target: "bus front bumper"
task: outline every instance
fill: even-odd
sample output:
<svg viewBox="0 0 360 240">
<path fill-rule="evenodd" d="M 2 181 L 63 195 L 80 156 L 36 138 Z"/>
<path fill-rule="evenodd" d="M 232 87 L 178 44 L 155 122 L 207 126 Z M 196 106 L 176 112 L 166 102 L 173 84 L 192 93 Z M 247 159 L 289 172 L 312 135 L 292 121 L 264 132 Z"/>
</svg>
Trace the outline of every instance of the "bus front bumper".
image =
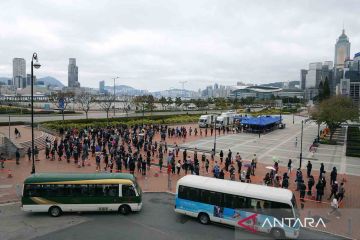
<svg viewBox="0 0 360 240">
<path fill-rule="evenodd" d="M 142 209 L 143 203 L 136 203 L 138 204 L 133 204 L 131 205 L 132 211 L 140 211 Z"/>
</svg>

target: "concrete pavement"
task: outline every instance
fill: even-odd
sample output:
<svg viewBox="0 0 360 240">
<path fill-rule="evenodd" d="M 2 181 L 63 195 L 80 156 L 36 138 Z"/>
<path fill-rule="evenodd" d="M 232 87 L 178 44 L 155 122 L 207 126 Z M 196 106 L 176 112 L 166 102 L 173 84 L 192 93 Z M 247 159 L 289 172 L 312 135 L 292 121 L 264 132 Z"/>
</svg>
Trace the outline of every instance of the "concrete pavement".
<svg viewBox="0 0 360 240">
<path fill-rule="evenodd" d="M 296 115 L 294 125 L 292 122 L 292 116 L 284 115 L 283 122 L 287 124 L 285 129 L 281 129 L 261 135 L 249 133 L 233 134 L 217 136 L 216 143 L 217 151 L 223 150 L 225 155 L 230 148 L 235 153 L 240 152 L 242 158 L 251 160 L 254 153 L 257 154 L 259 161 L 267 165 L 273 166 L 273 157 L 280 160 L 280 165 L 287 166 L 288 160 L 292 158 L 294 170 L 300 166 L 301 129 L 301 121 L 306 119 Z M 304 124 L 303 139 L 303 155 L 302 168 L 305 168 L 308 160 L 312 161 L 313 169 L 320 169 L 320 163 L 324 163 L 326 172 L 330 172 L 335 165 L 339 173 L 360 176 L 360 158 L 345 157 L 345 146 L 341 145 L 328 145 L 322 144 L 313 155 L 309 150 L 309 148 L 317 136 L 317 124 L 309 122 Z M 214 136 L 184 143 L 180 146 L 187 147 L 194 146 L 202 150 L 210 151 L 214 145 Z"/>
<path fill-rule="evenodd" d="M 175 213 L 173 208 L 174 204 L 174 196 L 166 193 L 145 193 L 143 197 L 143 209 L 138 213 L 134 213 L 124 216 L 114 213 L 67 213 L 58 218 L 49 217 L 46 213 L 25 213 L 20 211 L 19 204 L 9 205 L 0 207 L 0 239 L 5 240 L 26 240 L 30 239 L 43 240 L 62 240 L 67 239 L 76 240 L 86 239 L 90 240 L 105 239 L 109 240 L 114 239 L 146 239 L 151 240 L 166 239 L 271 239 L 268 235 L 260 234 L 254 234 L 242 229 L 236 229 L 218 224 L 203 225 L 199 223 L 193 218 Z M 341 239 L 340 237 L 324 233 L 311 231 L 303 228 L 299 239 Z"/>
<path fill-rule="evenodd" d="M 267 171 L 265 166 L 272 164 L 272 154 L 277 154 L 281 161 L 287 160 L 287 155 L 283 156 L 282 154 L 296 154 L 289 144 L 287 149 L 285 140 L 292 139 L 288 135 L 296 131 L 290 127 L 283 130 L 277 130 L 266 135 L 262 135 L 258 141 L 258 135 L 248 134 L 229 134 L 218 136 L 219 141 L 224 145 L 225 155 L 229 146 L 236 154 L 236 148 L 240 148 L 240 152 L 244 160 L 249 160 L 255 149 L 248 150 L 253 145 L 259 147 L 259 162 L 255 177 L 251 177 L 252 183 L 258 184 L 262 184 L 262 179 Z M 26 158 L 22 158 L 20 165 L 16 165 L 14 160 L 6 161 L 4 171 L 0 171 L 0 202 L 16 201 L 21 193 L 22 184 L 24 179 L 29 175 L 31 168 L 31 163 Z M 156 156 L 153 161 L 153 165 L 145 177 L 136 172 L 137 179 L 143 190 L 161 192 L 169 190 L 174 191 L 178 179 L 184 175 L 183 169 L 179 175 L 172 175 L 170 185 L 168 182 L 165 166 L 162 173 L 159 173 L 159 167 L 154 165 L 158 163 Z M 90 165 L 80 168 L 72 162 L 67 164 L 66 161 L 54 161 L 46 160 L 42 150 L 40 153 L 40 161 L 36 162 L 36 172 L 95 172 L 95 162 L 92 156 L 89 160 Z M 342 204 L 342 211 L 345 206 L 346 211 L 360 208 L 359 193 L 360 184 L 359 177 L 350 175 L 338 175 L 339 182 L 345 177 L 347 181 L 345 185 L 346 191 L 345 198 Z M 199 157 L 203 147 L 209 145 L 211 148 L 213 141 L 213 137 L 188 136 L 187 139 L 177 138 L 176 137 L 167 139 L 168 144 L 181 143 L 186 146 L 195 147 L 199 147 Z M 311 209 L 320 208 L 328 210 L 330 206 L 329 202 L 325 200 L 330 193 L 328 185 L 325 190 L 324 202 L 320 204 L 314 202 L 310 199 L 305 202 L 305 209 Z M 347 233 L 346 225 L 349 218 L 344 218 L 341 229 L 335 228 L 339 225 L 333 222 L 330 230 L 338 233 L 343 232 Z M 211 172 L 214 162 L 210 162 L 210 173 L 206 174 L 205 169 L 201 167 L 200 174 L 203 175 L 212 176 Z M 290 176 L 290 189 L 294 190 L 295 171 Z M 318 173 L 318 168 L 314 166 L 313 174 L 316 180 Z M 280 175 L 287 170 L 286 167 L 280 167 L 279 171 Z M 8 170 L 12 170 L 13 178 L 7 178 Z M 176 159 L 176 161 L 182 158 L 182 151 Z M 193 143 L 201 143 L 206 143 L 200 147 Z M 345 216 L 357 220 L 350 214 Z M 329 180 L 329 171 L 326 175 L 327 182 Z M 155 140 L 159 141 L 159 136 L 156 135 Z M 227 173 L 224 178 L 229 179 L 229 175 Z M 299 194 L 295 191 L 295 195 L 298 199 Z M 240 178 L 236 173 L 236 181 Z M 215 159 L 219 162 L 218 155 Z M 313 138 L 310 136 L 307 142 Z M 188 152 L 191 156 L 194 153 Z M 191 125 L 193 129 L 196 125 Z M 281 134 L 275 138 L 276 134 Z M 296 167 L 296 163 L 294 163 L 294 168 Z M 187 129 L 190 125 L 186 125 Z M 313 163 L 317 160 L 312 160 Z"/>
</svg>

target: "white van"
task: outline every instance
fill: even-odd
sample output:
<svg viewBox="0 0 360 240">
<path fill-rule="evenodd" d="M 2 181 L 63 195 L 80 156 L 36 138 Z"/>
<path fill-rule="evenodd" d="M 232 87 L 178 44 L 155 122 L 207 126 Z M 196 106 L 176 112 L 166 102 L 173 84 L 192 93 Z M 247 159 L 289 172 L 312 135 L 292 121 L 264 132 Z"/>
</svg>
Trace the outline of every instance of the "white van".
<svg viewBox="0 0 360 240">
<path fill-rule="evenodd" d="M 204 128 L 211 127 L 215 120 L 215 115 L 209 114 L 211 115 L 201 115 L 198 122 L 200 128 Z"/>
</svg>

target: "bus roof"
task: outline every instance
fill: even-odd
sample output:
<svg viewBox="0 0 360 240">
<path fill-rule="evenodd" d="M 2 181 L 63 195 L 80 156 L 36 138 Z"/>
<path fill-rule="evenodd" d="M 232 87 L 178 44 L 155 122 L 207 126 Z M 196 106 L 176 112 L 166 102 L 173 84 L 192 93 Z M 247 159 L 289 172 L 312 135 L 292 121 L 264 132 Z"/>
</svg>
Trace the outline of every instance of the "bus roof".
<svg viewBox="0 0 360 240">
<path fill-rule="evenodd" d="M 290 190 L 260 185 L 227 180 L 193 175 L 188 175 L 183 177 L 177 182 L 177 186 L 182 185 L 213 191 L 221 192 L 225 193 L 238 195 L 242 196 L 255 198 L 276 201 L 286 203 L 290 203 L 293 196 L 293 194 Z"/>
<path fill-rule="evenodd" d="M 137 180 L 136 179 L 132 174 L 124 173 L 35 173 L 37 174 L 32 174 L 32 175 L 25 179 L 24 183 L 26 184 L 30 184 L 46 182 L 56 182 L 69 181 L 88 180 L 92 180 L 113 179 L 127 179 L 133 181 Z"/>
</svg>

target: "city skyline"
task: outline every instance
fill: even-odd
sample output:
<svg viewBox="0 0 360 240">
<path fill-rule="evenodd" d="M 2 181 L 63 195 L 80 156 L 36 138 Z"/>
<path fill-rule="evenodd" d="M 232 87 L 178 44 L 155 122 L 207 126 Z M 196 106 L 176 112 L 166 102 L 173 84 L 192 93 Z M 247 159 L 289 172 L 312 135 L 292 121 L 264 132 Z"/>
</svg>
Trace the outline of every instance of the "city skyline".
<svg viewBox="0 0 360 240">
<path fill-rule="evenodd" d="M 356 31 L 360 26 L 356 13 L 357 1 L 327 1 L 291 3 L 287 1 L 273 2 L 254 1 L 250 3 L 232 1 L 224 3 L 219 1 L 199 1 L 195 3 L 170 1 L 152 3 L 137 1 L 115 3 L 109 2 L 105 4 L 84 2 L 74 5 L 67 1 L 37 1 L 29 2 L 1 2 L 0 7 L 7 10 L 0 18 L 1 38 L 4 50 L 0 54 L 0 76 L 12 76 L 12 59 L 17 57 L 24 58 L 28 67 L 32 52 L 37 51 L 42 67 L 37 73 L 38 77 L 53 76 L 66 85 L 68 76 L 68 58 L 75 57 L 79 63 L 79 83 L 85 87 L 97 86 L 102 79 L 109 84 L 112 77 L 119 76 L 117 83 L 151 91 L 182 87 L 179 81 L 189 81 L 185 85 L 186 89 L 197 90 L 217 82 L 224 85 L 234 85 L 239 81 L 257 84 L 273 82 L 299 80 L 299 69 L 306 68 L 309 62 L 333 61 L 334 57 L 334 46 L 345 22 L 345 31 L 351 42 L 351 57 L 360 50 L 360 34 Z M 323 8 L 324 3 L 330 7 L 317 18 L 313 15 Z"/>
</svg>

